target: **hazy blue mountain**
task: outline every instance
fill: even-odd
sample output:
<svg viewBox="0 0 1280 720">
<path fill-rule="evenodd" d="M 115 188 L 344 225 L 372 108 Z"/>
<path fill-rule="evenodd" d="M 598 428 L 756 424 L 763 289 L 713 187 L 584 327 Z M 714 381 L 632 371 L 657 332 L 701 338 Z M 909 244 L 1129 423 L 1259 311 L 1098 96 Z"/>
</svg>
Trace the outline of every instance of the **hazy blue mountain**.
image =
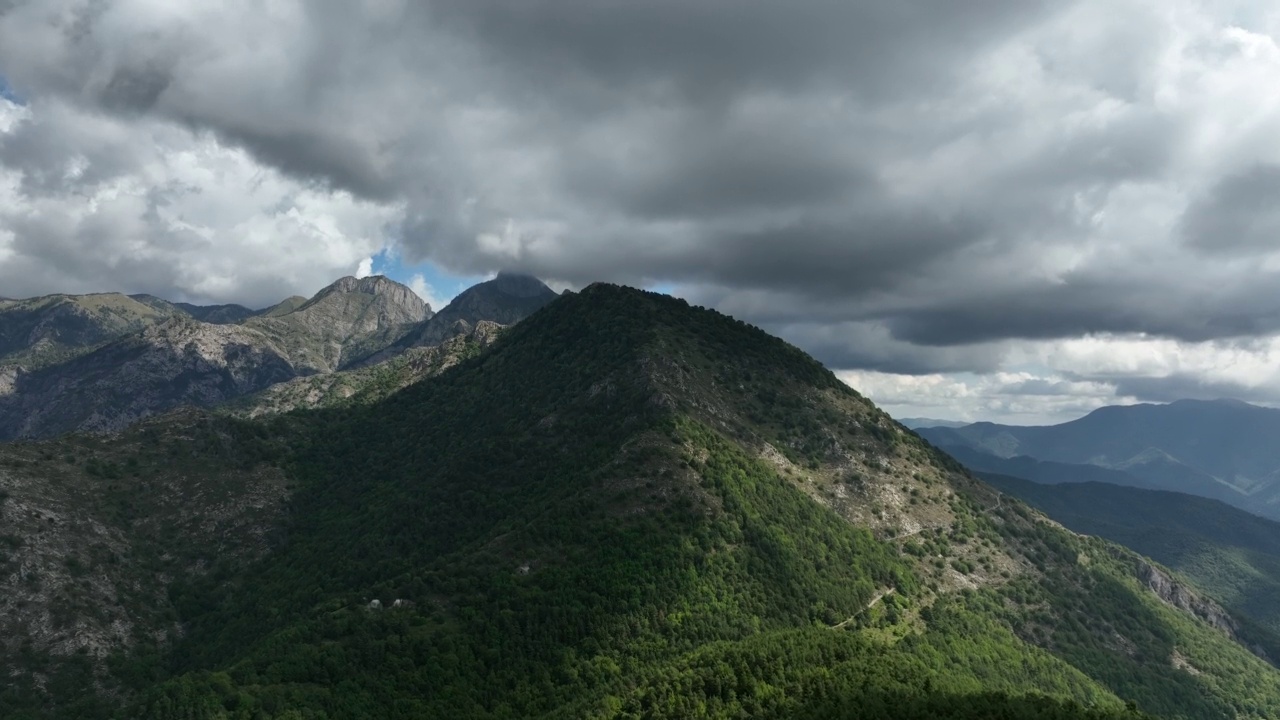
<svg viewBox="0 0 1280 720">
<path fill-rule="evenodd" d="M 898 422 L 907 427 L 914 430 L 929 427 L 940 427 L 953 428 L 962 427 L 970 423 L 962 421 L 955 421 L 918 417 L 912 418 L 897 418 Z"/>
<path fill-rule="evenodd" d="M 1078 420 L 1053 426 L 1025 427 L 977 423 L 958 428 L 923 428 L 918 432 L 932 443 L 948 449 L 965 448 L 1006 460 L 1023 456 L 1043 462 L 1104 468 L 1125 474 L 1108 478 L 1085 478 L 1172 490 L 1217 499 L 1261 515 L 1280 518 L 1280 411 L 1231 400 L 1205 401 L 1185 400 L 1163 405 L 1150 404 L 1101 408 Z M 993 472 L 1026 473 L 969 455 L 967 460 Z M 1071 470 L 1058 468 L 1059 474 L 1069 475 Z M 1140 482 L 1125 482 L 1124 476 L 1135 478 Z M 1079 470 L 1086 477 L 1091 471 Z"/>
<path fill-rule="evenodd" d="M 1024 455 L 1008 458 L 1000 457 L 961 445 L 936 445 L 974 472 L 995 473 L 1028 479 L 1038 483 L 1047 484 L 1101 482 L 1125 486 L 1148 488 L 1154 487 L 1149 481 L 1122 471 L 1091 465 L 1062 463 L 1038 460 Z"/>
</svg>

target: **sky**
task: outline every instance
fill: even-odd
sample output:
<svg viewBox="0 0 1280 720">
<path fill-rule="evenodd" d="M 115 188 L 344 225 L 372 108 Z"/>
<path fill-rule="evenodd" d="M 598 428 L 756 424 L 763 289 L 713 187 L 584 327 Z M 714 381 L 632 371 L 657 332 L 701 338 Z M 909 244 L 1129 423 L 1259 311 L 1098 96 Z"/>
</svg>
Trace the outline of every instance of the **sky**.
<svg viewBox="0 0 1280 720">
<path fill-rule="evenodd" d="M 524 271 L 566 288 L 603 280 L 668 290 L 750 321 L 802 347 L 895 415 L 1022 423 L 1058 422 L 1107 404 L 1222 397 L 1280 404 L 1280 6 L 1263 2 L 1175 0 L 902 0 L 898 2 L 718 0 L 236 0 L 178 3 L 155 0 L 6 0 L 0 14 L 0 296 L 123 289 L 191 301 L 265 305 L 291 294 L 309 294 L 341 275 L 382 271 L 414 287 L 434 305 L 501 269 Z"/>
</svg>

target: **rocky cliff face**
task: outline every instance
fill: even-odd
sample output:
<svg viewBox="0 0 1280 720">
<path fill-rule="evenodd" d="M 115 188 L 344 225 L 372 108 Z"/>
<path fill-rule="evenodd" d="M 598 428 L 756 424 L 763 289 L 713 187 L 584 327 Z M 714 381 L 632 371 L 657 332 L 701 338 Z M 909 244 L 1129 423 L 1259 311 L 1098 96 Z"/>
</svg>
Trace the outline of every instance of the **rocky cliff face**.
<svg viewBox="0 0 1280 720">
<path fill-rule="evenodd" d="M 432 309 L 407 287 L 381 276 L 363 278 L 345 277 L 328 286 L 295 310 L 280 316 L 250 318 L 245 325 L 261 332 L 282 347 L 302 374 L 333 372 L 394 344 L 432 315 Z"/>
<path fill-rule="evenodd" d="M 430 309 L 406 287 L 380 277 L 360 279 L 345 278 L 328 287 L 295 310 L 276 317 L 255 317 L 242 326 L 201 323 L 183 312 L 66 361 L 31 370 L 12 366 L 0 378 L 0 439 L 52 436 L 71 431 L 116 432 L 146 417 L 184 405 L 211 407 L 299 376 L 333 372 L 348 353 L 363 355 L 386 347 L 427 317 Z M 155 306 L 118 296 L 140 308 L 155 310 Z"/>
<path fill-rule="evenodd" d="M 287 494 L 284 472 L 250 457 L 225 422 L 191 410 L 146 423 L 124 435 L 107 438 L 76 436 L 38 443 L 0 444 L 0 668 L 10 689 L 27 682 L 47 682 L 8 665 L 23 656 L 51 671 L 64 662 L 87 661 L 99 666 L 106 655 L 141 643 L 162 646 L 182 634 L 168 589 L 172 582 L 208 572 L 215 562 L 241 563 L 267 552 Z"/>
<path fill-rule="evenodd" d="M 1201 620 L 1238 643 L 1248 648 L 1258 656 L 1274 665 L 1275 661 L 1260 647 L 1243 637 L 1239 624 L 1227 611 L 1215 602 L 1201 595 L 1157 565 L 1139 557 L 1136 561 L 1135 576 L 1162 601 L 1178 610 Z"/>
<path fill-rule="evenodd" d="M 253 418 L 297 410 L 373 403 L 416 382 L 438 374 L 477 354 L 495 340 L 505 327 L 483 320 L 473 327 L 460 320 L 453 328 L 455 335 L 437 346 L 409 349 L 382 363 L 328 374 L 302 377 L 274 385 L 256 394 L 242 398 L 225 408 L 227 412 L 240 417 Z"/>
<path fill-rule="evenodd" d="M 176 318 L 71 361 L 28 373 L 16 373 L 7 393 L 0 394 L 0 439 L 46 437 L 74 430 L 94 432 L 115 432 L 145 417 L 183 405 L 211 406 L 298 376 L 286 353 L 260 332 L 244 327 L 201 323 L 188 318 Z"/>
<path fill-rule="evenodd" d="M 266 310 L 255 311 L 239 304 L 226 304 L 205 306 L 182 302 L 171 302 L 149 294 L 135 294 L 128 297 L 149 306 L 168 316 L 185 315 L 200 321 L 216 324 L 238 324 L 251 317 L 261 314 Z"/>
</svg>

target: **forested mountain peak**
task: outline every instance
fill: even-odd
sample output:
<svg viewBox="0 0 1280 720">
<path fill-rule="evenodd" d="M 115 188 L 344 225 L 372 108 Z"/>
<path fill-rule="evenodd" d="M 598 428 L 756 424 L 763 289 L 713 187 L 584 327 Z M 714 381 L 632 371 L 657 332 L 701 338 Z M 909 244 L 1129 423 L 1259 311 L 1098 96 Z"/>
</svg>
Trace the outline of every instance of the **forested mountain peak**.
<svg viewBox="0 0 1280 720">
<path fill-rule="evenodd" d="M 526 297 L 545 296 L 549 288 L 540 280 L 534 276 L 518 272 L 508 271 L 500 271 L 486 286 L 510 295 Z"/>
<path fill-rule="evenodd" d="M 156 479 L 165 458 L 189 458 L 190 483 L 233 465 L 242 473 L 278 472 L 288 497 L 258 501 L 282 541 L 252 562 L 229 562 L 172 573 L 164 597 L 186 635 L 156 645 L 122 644 L 98 675 L 134 718 L 459 717 L 1120 717 L 1125 703 L 1185 717 L 1264 717 L 1280 709 L 1280 675 L 1239 642 L 1270 642 L 1205 623 L 1220 610 L 1149 562 L 1106 542 L 1075 536 L 968 475 L 798 349 L 733 318 L 654 293 L 598 283 L 556 299 L 455 364 L 373 404 L 285 414 L 263 423 L 221 419 L 191 437 L 158 437 L 156 446 L 92 444 L 58 465 L 62 485 L 38 482 L 47 464 L 66 454 L 61 445 L 32 445 L 1 467 L 14 496 L 4 512 L 30 512 L 56 486 L 82 493 L 58 513 L 78 513 L 128 536 L 130 518 L 99 517 L 94 492 L 126 497 Z M 35 672 L 69 682 L 77 662 L 56 645 L 11 664 L 10 708 L 52 707 L 55 716 L 74 717 L 66 705 L 49 705 Z M 198 537 L 167 528 L 159 536 L 177 557 L 203 557 L 186 543 L 236 530 L 218 504 L 192 503 Z M 106 557 L 83 551 L 75 561 L 109 577 Z M 70 549 L 38 545 L 47 568 Z M 80 576 L 58 573 L 48 581 L 72 589 Z M 105 469 L 111 482 L 97 486 L 81 474 Z M 140 613 L 127 617 L 144 631 L 156 618 Z M 204 483 L 235 495 L 234 483 Z"/>
<path fill-rule="evenodd" d="M 1269 696 L 1274 671 L 1225 633 L 1162 601 L 1139 574 L 1150 564 L 1114 546 L 1073 536 L 968 476 L 796 348 L 738 320 L 654 293 L 598 283 L 554 300 L 478 354 L 373 406 L 289 416 L 307 427 L 290 467 L 298 484 L 289 545 L 231 585 L 193 587 L 198 602 L 180 666 L 189 672 L 147 695 L 150 718 L 222 701 L 217 683 L 194 671 L 227 667 L 229 692 L 261 707 L 287 704 L 348 717 L 359 713 L 467 717 L 846 715 L 853 706 L 879 717 L 907 712 L 877 694 L 889 687 L 929 704 L 954 693 L 1033 691 L 1122 713 L 1117 695 L 1150 708 L 1210 718 Z M 1170 596 L 1196 596 L 1173 580 Z M 347 690 L 335 692 L 327 678 L 343 677 Z"/>
</svg>

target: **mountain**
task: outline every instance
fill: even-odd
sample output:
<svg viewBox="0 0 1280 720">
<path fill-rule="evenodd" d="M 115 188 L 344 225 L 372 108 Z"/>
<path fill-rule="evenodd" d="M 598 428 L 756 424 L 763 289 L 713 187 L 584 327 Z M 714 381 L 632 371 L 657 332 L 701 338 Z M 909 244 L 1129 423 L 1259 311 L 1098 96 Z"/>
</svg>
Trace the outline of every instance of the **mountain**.
<svg viewBox="0 0 1280 720">
<path fill-rule="evenodd" d="M 907 428 L 915 430 L 920 428 L 937 427 L 955 428 L 962 427 L 970 423 L 959 421 L 952 421 L 929 418 L 897 418 L 898 422 Z"/>
<path fill-rule="evenodd" d="M 72 359 L 120 338 L 181 314 L 175 307 L 157 308 L 122 294 L 106 293 L 87 295 L 52 295 L 22 300 L 0 300 L 0 373 L 6 367 L 21 367 L 28 370 L 36 369 Z"/>
<path fill-rule="evenodd" d="M 1280 446 L 1273 441 L 1280 436 L 1280 411 L 1228 400 L 1214 401 L 1185 400 L 1163 405 L 1118 406 L 1101 408 L 1078 420 L 1054 426 L 1022 427 L 977 423 L 959 428 L 924 428 L 918 432 L 938 447 L 965 447 L 1001 458 L 1027 456 L 1045 462 L 1096 466 L 1125 473 L 1150 486 L 1218 499 L 1259 515 L 1280 519 Z"/>
<path fill-rule="evenodd" d="M 304 409 L 329 408 L 376 402 L 412 384 L 440 373 L 477 354 L 496 340 L 505 327 L 482 319 L 474 327 L 432 347 L 411 348 L 380 363 L 328 374 L 301 377 L 273 385 L 260 392 L 240 398 L 225 405 L 219 411 L 239 417 L 252 418 Z"/>
<path fill-rule="evenodd" d="M 207 306 L 202 306 L 185 303 L 175 303 L 176 306 L 194 318 L 203 322 L 218 324 L 238 324 L 251 317 L 257 316 L 261 312 L 236 304 L 227 304 Z"/>
<path fill-rule="evenodd" d="M 1094 482 L 1049 486 L 1014 477 L 986 474 L 981 477 L 1003 491 L 1024 500 L 1072 530 L 1106 538 L 1122 544 L 1184 574 L 1202 591 L 1274 632 L 1280 631 L 1280 523 L 1261 518 L 1220 502 L 1180 493 L 1139 489 Z"/>
<path fill-rule="evenodd" d="M 265 317 L 279 317 L 293 312 L 308 302 L 308 298 L 301 296 L 291 296 L 277 304 L 261 311 L 258 314 Z"/>
<path fill-rule="evenodd" d="M 1276 636 L 1242 621 L 1168 570 L 1106 540 L 1076 535 L 974 478 L 793 347 L 737 320 L 658 294 L 597 284 L 556 300 L 450 368 L 378 400 L 246 421 L 226 417 L 142 426 L 112 441 L 77 438 L 0 446 L 1 519 L 23 529 L 2 547 L 13 572 L 0 576 L 0 603 L 25 613 L 7 638 L 0 716 L 172 718 L 949 717 L 1139 717 L 1126 703 L 1174 718 L 1269 717 L 1280 715 L 1280 673 L 1270 664 Z M 120 626 L 83 654 L 66 638 Z"/>
<path fill-rule="evenodd" d="M 365 365 L 381 362 L 410 348 L 435 346 L 456 335 L 469 333 L 479 321 L 487 321 L 502 325 L 510 325 L 522 320 L 559 296 L 538 279 L 525 275 L 502 272 L 491 280 L 480 283 L 462 292 L 438 313 L 383 352 L 371 356 L 363 361 Z"/>
<path fill-rule="evenodd" d="M 204 324 L 189 318 L 176 318 L 124 338 L 68 362 L 15 376 L 10 393 L 0 396 L 0 439 L 48 437 L 71 431 L 116 432 L 139 420 L 183 405 L 212 406 L 299 375 L 286 352 L 262 334 L 246 327 Z"/>
<path fill-rule="evenodd" d="M 181 302 L 172 302 L 147 294 L 133 294 L 130 298 L 159 310 L 167 315 L 184 314 L 202 322 L 217 324 L 237 324 L 249 318 L 262 313 L 237 304 L 227 304 L 204 306 Z"/>
<path fill-rule="evenodd" d="M 1143 488 L 1153 488 L 1153 483 L 1123 471 L 1092 465 L 1073 464 L 1042 461 L 1025 455 L 1006 458 L 991 455 L 962 445 L 939 445 L 938 447 L 974 472 L 991 473 L 1027 479 L 1038 483 L 1049 484 L 1096 482 Z"/>
<path fill-rule="evenodd" d="M 430 310 L 409 288 L 378 276 L 364 279 L 342 278 L 287 314 L 254 316 L 241 325 L 222 325 L 200 322 L 183 313 L 152 324 L 66 361 L 32 370 L 0 372 L 0 439 L 48 437 L 71 431 L 116 432 L 139 420 L 184 405 L 211 407 L 300 376 L 332 372 L 347 358 L 365 356 L 395 342 L 430 315 Z M 125 297 L 137 307 L 155 309 Z"/>
<path fill-rule="evenodd" d="M 328 373 L 354 363 L 395 344 L 425 321 L 432 317 L 432 309 L 409 288 L 382 276 L 370 276 L 365 278 L 343 277 L 292 311 L 282 314 L 270 313 L 245 320 L 244 326 L 259 331 L 283 350 L 301 374 Z"/>
<path fill-rule="evenodd" d="M 265 459 L 279 456 L 279 449 L 231 421 L 188 410 L 147 421 L 118 436 L 73 435 L 45 443 L 0 443 L 0 669 L 7 681 L 0 688 L 0 717 L 15 720 L 31 718 L 105 718 L 118 703 L 123 660 L 144 674 L 163 672 L 160 652 L 184 635 L 181 619 L 169 593 L 177 580 L 250 563 L 282 543 L 288 486 L 286 471 Z"/>
</svg>

